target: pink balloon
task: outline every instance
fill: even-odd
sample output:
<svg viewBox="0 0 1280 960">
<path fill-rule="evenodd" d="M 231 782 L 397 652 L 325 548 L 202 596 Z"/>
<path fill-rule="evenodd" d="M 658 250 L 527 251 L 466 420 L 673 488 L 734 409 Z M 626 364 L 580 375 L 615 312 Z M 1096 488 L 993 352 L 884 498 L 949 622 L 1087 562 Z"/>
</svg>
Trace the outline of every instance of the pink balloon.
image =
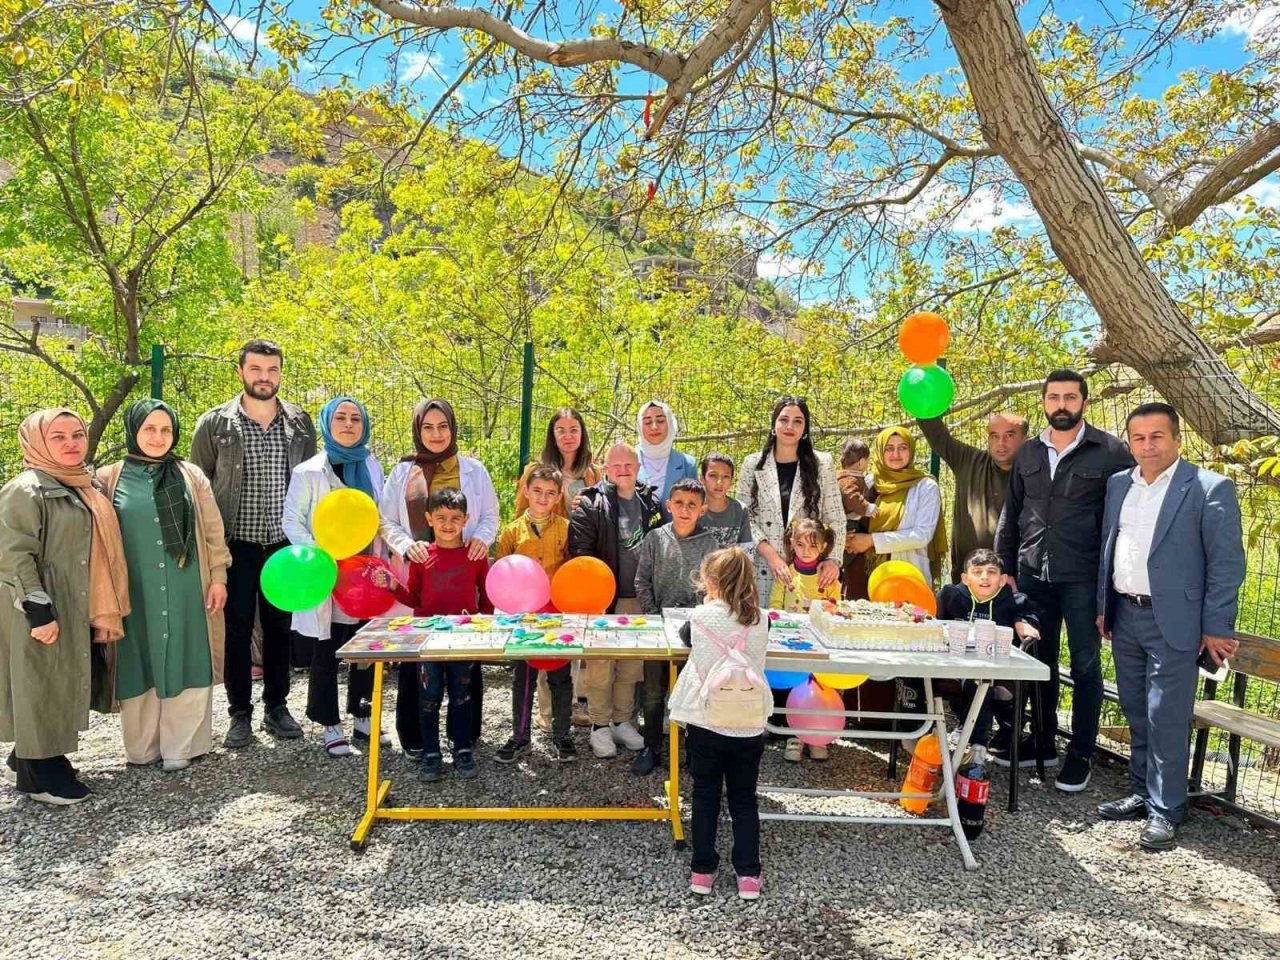
<svg viewBox="0 0 1280 960">
<path fill-rule="evenodd" d="M 845 709 L 841 695 L 836 691 L 823 687 L 811 679 L 807 682 L 791 689 L 787 697 L 786 706 L 793 709 L 807 709 L 841 711 Z M 828 715 L 801 715 L 787 714 L 787 725 L 795 728 L 840 731 L 844 729 L 846 719 L 842 716 Z M 797 737 L 804 743 L 815 746 L 824 746 L 838 739 L 834 736 L 803 734 Z"/>
<path fill-rule="evenodd" d="M 544 607 L 550 600 L 551 590 L 550 580 L 540 564 L 532 558 L 520 555 L 510 555 L 499 560 L 490 568 L 485 584 L 488 598 L 494 607 L 507 613 L 520 614 L 535 612 Z"/>
</svg>

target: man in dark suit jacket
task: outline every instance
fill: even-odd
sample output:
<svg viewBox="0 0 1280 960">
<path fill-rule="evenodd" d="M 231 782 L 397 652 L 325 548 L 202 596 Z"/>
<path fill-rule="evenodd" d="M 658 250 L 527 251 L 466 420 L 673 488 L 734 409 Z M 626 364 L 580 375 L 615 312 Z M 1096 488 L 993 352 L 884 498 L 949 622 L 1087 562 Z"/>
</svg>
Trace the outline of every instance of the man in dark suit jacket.
<svg viewBox="0 0 1280 960">
<path fill-rule="evenodd" d="M 1177 826 L 1185 815 L 1189 752 L 1189 733 L 1197 681 L 1197 656 L 1204 649 L 1216 665 L 1236 652 L 1234 635 L 1238 592 L 1246 572 L 1240 513 L 1232 481 L 1180 459 L 1180 424 L 1175 408 L 1160 402 L 1138 406 L 1126 419 L 1129 444 L 1139 466 L 1111 477 L 1107 488 L 1098 584 L 1099 631 L 1111 639 L 1120 703 L 1131 727 L 1131 795 L 1098 806 L 1099 815 L 1111 820 L 1146 819 L 1140 842 L 1147 850 L 1163 850 L 1175 847 Z"/>
</svg>

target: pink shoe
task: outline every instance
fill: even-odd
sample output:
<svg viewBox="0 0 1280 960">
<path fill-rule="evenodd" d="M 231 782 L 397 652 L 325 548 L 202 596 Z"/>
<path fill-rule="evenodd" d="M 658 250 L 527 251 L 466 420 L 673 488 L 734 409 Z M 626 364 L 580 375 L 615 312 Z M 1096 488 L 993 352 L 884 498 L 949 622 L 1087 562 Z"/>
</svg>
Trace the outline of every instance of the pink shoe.
<svg viewBox="0 0 1280 960">
<path fill-rule="evenodd" d="M 710 874 L 693 872 L 690 878 L 690 889 L 693 893 L 705 896 L 710 895 L 713 891 L 715 879 L 715 873 Z"/>
<path fill-rule="evenodd" d="M 754 900 L 759 898 L 762 887 L 762 876 L 737 876 L 737 888 L 740 899 L 747 900 Z"/>
</svg>

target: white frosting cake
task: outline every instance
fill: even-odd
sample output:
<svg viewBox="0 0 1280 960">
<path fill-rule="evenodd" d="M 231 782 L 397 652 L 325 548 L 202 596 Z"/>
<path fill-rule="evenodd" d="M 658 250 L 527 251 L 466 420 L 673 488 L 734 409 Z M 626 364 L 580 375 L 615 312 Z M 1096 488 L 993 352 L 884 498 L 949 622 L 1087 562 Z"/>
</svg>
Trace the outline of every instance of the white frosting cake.
<svg viewBox="0 0 1280 960">
<path fill-rule="evenodd" d="M 810 626 L 820 635 L 827 646 L 840 649 L 946 652 L 947 644 L 942 623 L 931 618 L 926 611 L 908 604 L 871 602 L 866 600 L 830 602 L 815 599 L 809 611 Z"/>
</svg>

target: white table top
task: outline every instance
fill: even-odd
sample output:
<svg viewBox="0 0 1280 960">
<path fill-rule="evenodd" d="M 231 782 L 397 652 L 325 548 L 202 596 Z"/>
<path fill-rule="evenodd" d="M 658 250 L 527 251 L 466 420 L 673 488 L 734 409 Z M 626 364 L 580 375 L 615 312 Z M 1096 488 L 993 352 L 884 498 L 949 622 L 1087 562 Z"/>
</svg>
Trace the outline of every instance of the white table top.
<svg viewBox="0 0 1280 960">
<path fill-rule="evenodd" d="M 770 657 L 765 661 L 768 670 L 865 675 L 874 680 L 887 680 L 902 677 L 998 680 L 1046 681 L 1050 678 L 1048 666 L 1021 650 L 1013 649 L 1007 663 L 970 656 L 955 656 L 945 652 L 907 652 L 872 650 L 831 650 L 829 659 L 802 659 L 794 657 Z"/>
</svg>

